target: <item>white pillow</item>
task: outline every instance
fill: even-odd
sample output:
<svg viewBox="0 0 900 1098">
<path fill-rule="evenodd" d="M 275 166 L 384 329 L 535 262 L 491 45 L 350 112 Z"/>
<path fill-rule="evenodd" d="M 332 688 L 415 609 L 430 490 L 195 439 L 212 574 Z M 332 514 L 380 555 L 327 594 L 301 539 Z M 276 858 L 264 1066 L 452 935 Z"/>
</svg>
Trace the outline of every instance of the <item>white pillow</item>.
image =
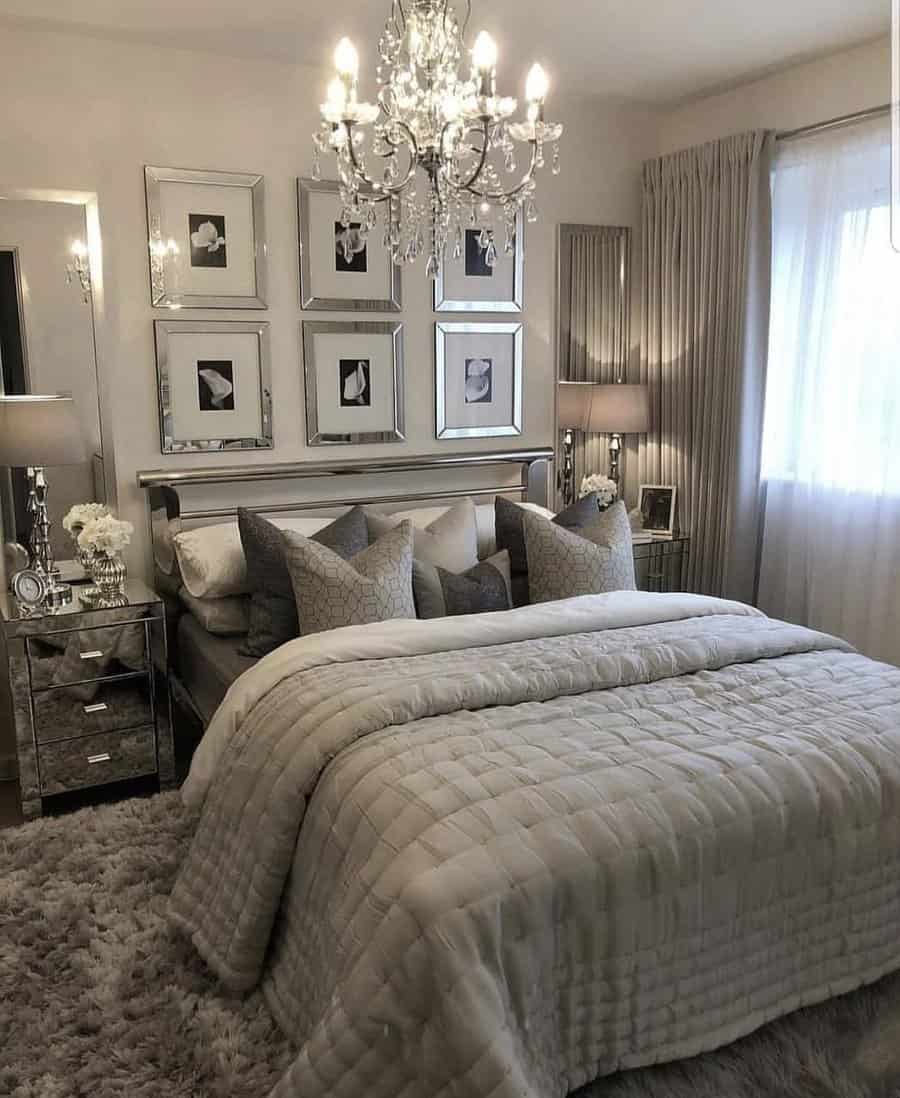
<svg viewBox="0 0 900 1098">
<path fill-rule="evenodd" d="M 450 508 L 434 509 L 422 509 L 417 512 L 398 512 L 387 515 L 366 508 L 371 537 L 379 538 L 404 521 L 412 521 L 414 528 L 414 558 L 455 573 L 463 573 L 478 564 L 478 540 L 475 507 L 470 499 L 464 499 Z M 428 512 L 437 515 L 431 522 L 424 522 Z"/>
<path fill-rule="evenodd" d="M 237 521 L 197 528 L 177 534 L 173 540 L 184 587 L 195 598 L 220 598 L 249 593 L 247 570 Z M 304 518 L 274 518 L 270 520 L 280 529 L 289 530 L 310 537 L 333 521 L 333 517 L 316 516 Z"/>
</svg>

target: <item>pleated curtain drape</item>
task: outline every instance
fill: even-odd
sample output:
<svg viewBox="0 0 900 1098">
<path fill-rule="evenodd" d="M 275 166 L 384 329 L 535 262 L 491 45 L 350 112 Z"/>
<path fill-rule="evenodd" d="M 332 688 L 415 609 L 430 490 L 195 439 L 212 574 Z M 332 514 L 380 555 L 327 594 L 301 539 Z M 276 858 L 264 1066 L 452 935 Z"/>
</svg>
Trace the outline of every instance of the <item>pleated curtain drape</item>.
<svg viewBox="0 0 900 1098">
<path fill-rule="evenodd" d="M 686 584 L 690 590 L 753 602 L 755 597 L 761 505 L 760 474 L 770 298 L 771 230 L 770 173 L 775 134 L 753 131 L 647 162 L 643 170 L 641 380 L 650 385 L 655 427 L 640 447 L 641 482 L 676 485 L 678 527 L 691 535 Z"/>
<path fill-rule="evenodd" d="M 613 383 L 623 378 L 628 356 L 630 311 L 628 307 L 630 230 L 626 228 L 563 225 L 560 234 L 561 313 L 560 380 Z M 583 475 L 608 471 L 608 436 L 576 432 L 574 461 L 577 488 Z"/>
</svg>

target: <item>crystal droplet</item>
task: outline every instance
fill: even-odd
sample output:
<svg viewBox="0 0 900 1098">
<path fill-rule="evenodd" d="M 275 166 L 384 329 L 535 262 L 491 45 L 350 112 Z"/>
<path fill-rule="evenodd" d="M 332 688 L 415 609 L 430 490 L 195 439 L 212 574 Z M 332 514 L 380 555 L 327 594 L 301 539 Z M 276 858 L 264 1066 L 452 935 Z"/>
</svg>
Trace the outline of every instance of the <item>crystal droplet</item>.
<svg viewBox="0 0 900 1098">
<path fill-rule="evenodd" d="M 533 199 L 529 198 L 525 208 L 526 219 L 530 223 L 534 223 L 538 221 L 538 211 L 535 203 Z"/>
<path fill-rule="evenodd" d="M 516 163 L 514 155 L 511 151 L 507 151 L 505 158 L 505 170 L 509 173 L 514 173 L 516 169 Z"/>
<path fill-rule="evenodd" d="M 475 226 L 477 223 L 477 216 L 475 203 L 474 198 L 470 209 L 469 220 L 468 218 L 470 226 Z"/>
<path fill-rule="evenodd" d="M 554 144 L 551 166 L 552 175 L 559 175 L 561 170 L 561 162 L 559 144 Z"/>
<path fill-rule="evenodd" d="M 314 147 L 314 152 L 312 170 L 312 178 L 316 181 L 320 181 L 322 177 L 321 172 L 321 166 L 318 147 Z"/>
<path fill-rule="evenodd" d="M 411 239 L 407 245 L 405 255 L 406 261 L 411 263 L 416 260 L 418 253 L 416 247 L 416 243 L 414 239 Z"/>
<path fill-rule="evenodd" d="M 461 260 L 463 252 L 463 234 L 461 226 L 457 223 L 454 239 L 454 243 L 452 257 L 455 260 Z"/>
<path fill-rule="evenodd" d="M 345 206 L 342 210 L 341 219 L 341 225 L 344 229 L 349 228 L 352 222 L 352 216 L 349 207 Z"/>
<path fill-rule="evenodd" d="M 478 237 L 478 242 L 479 246 L 482 250 L 486 250 L 491 240 L 492 236 L 488 229 L 482 228 Z"/>
<path fill-rule="evenodd" d="M 498 260 L 498 256 L 496 246 L 492 236 L 485 251 L 485 263 L 488 268 L 492 268 L 496 266 Z"/>
<path fill-rule="evenodd" d="M 366 225 L 369 230 L 373 229 L 377 223 L 377 217 L 374 205 L 370 205 L 366 217 Z"/>
<path fill-rule="evenodd" d="M 438 260 L 436 254 L 430 253 L 427 261 L 425 274 L 427 279 L 434 280 L 437 278 L 438 268 Z"/>
</svg>

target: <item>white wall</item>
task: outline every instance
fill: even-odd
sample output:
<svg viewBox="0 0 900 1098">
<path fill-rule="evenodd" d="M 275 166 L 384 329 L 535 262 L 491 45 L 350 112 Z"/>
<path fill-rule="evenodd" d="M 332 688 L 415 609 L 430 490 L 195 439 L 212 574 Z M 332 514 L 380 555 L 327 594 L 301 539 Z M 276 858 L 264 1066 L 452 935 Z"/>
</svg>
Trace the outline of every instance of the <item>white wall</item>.
<svg viewBox="0 0 900 1098">
<path fill-rule="evenodd" d="M 143 532 L 146 519 L 134 476 L 137 469 L 234 462 L 234 454 L 161 457 L 159 444 L 142 168 L 144 164 L 258 172 L 266 175 L 270 308 L 264 313 L 192 310 L 183 317 L 216 319 L 258 317 L 272 323 L 275 451 L 241 455 L 241 461 L 319 460 L 379 453 L 391 456 L 466 448 L 465 442 L 437 443 L 433 423 L 433 316 L 423 270 L 403 271 L 408 443 L 384 448 L 306 448 L 299 326 L 302 318 L 316 316 L 299 310 L 295 196 L 295 178 L 311 169 L 310 140 L 327 73 L 299 67 L 40 31 L 4 28 L 0 43 L 0 71 L 4 73 L 5 101 L 0 124 L 0 184 L 98 191 L 104 246 L 104 271 L 109 306 L 116 462 L 120 509 Z M 516 445 L 552 445 L 553 433 L 555 224 L 565 221 L 638 225 L 640 163 L 655 152 L 658 137 L 654 111 L 593 103 L 577 105 L 552 102 L 552 114 L 567 123 L 562 175 L 555 179 L 547 170 L 538 198 L 542 221 L 528 229 L 526 271 L 525 431 Z M 492 448 L 492 439 L 468 443 L 472 449 Z"/>
<path fill-rule="evenodd" d="M 692 101 L 664 115 L 661 120 L 659 153 L 663 154 L 755 128 L 793 129 L 887 103 L 891 100 L 891 54 L 889 37 L 869 44 L 796 66 L 721 94 Z"/>
</svg>

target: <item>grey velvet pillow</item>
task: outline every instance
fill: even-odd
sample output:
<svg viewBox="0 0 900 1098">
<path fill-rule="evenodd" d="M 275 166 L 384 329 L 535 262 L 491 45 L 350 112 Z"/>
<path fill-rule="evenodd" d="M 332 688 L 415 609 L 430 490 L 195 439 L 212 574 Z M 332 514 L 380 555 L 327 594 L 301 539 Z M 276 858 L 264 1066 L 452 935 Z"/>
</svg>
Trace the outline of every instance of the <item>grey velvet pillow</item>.
<svg viewBox="0 0 900 1098">
<path fill-rule="evenodd" d="M 509 609 L 511 605 L 509 554 L 505 550 L 461 574 L 453 573 L 424 561 L 413 560 L 413 588 L 417 612 L 420 620 Z"/>
<path fill-rule="evenodd" d="M 499 495 L 495 500 L 495 525 L 498 550 L 506 549 L 510 556 L 513 601 L 515 606 L 525 605 L 529 602 L 528 569 L 523 519 L 529 510 Z M 556 515 L 552 521 L 557 525 L 569 529 L 580 529 L 590 524 L 599 514 L 597 493 L 591 493 Z"/>
<path fill-rule="evenodd" d="M 412 589 L 413 529 L 411 521 L 404 521 L 372 545 L 347 561 L 328 548 L 292 531 L 282 532 L 287 566 L 296 597 L 298 615 L 305 635 L 342 627 L 416 616 Z"/>
<path fill-rule="evenodd" d="M 529 568 L 528 572 L 530 601 L 534 604 L 584 595 L 636 589 L 631 528 L 624 503 L 618 502 L 597 517 L 589 526 L 576 531 L 557 526 L 537 514 L 525 512 L 524 529 Z"/>
<path fill-rule="evenodd" d="M 285 556 L 285 550 L 281 529 L 254 512 L 244 508 L 238 508 L 238 519 L 240 534 L 247 565 L 247 574 L 251 597 L 249 611 L 249 630 L 240 654 L 253 657 L 262 657 L 301 633 L 296 600 Z M 348 559 L 368 546 L 368 528 L 363 508 L 355 507 L 315 534 L 312 540 L 332 550 L 343 559 Z"/>
</svg>

